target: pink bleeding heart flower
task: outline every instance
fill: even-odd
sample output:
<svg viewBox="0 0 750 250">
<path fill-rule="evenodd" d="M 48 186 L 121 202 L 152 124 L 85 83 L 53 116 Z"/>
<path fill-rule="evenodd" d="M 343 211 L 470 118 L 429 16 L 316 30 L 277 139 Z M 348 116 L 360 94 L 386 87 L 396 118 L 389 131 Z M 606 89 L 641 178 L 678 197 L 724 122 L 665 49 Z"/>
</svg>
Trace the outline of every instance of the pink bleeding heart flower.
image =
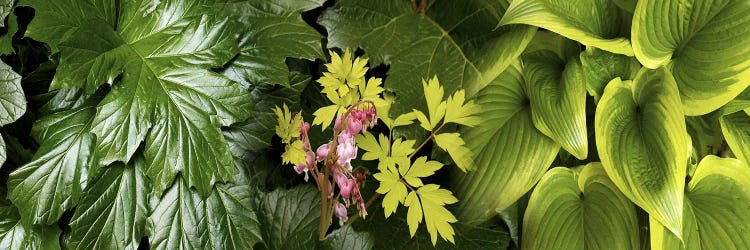
<svg viewBox="0 0 750 250">
<path fill-rule="evenodd" d="M 347 221 L 348 217 L 347 215 L 347 211 L 346 207 L 342 204 L 341 203 L 337 203 L 335 207 L 335 214 L 340 220 L 340 224 L 343 225 L 343 223 Z"/>
<path fill-rule="evenodd" d="M 323 162 L 327 158 L 329 151 L 330 147 L 330 143 L 329 143 L 321 145 L 316 151 L 317 155 L 317 161 L 319 162 Z"/>
<path fill-rule="evenodd" d="M 336 148 L 336 152 L 338 156 L 338 164 L 342 166 L 347 166 L 351 172 L 351 167 L 350 163 L 352 159 L 356 158 L 357 154 L 358 148 L 355 143 L 353 135 L 348 133 L 347 131 L 343 131 L 338 137 L 338 144 Z"/>
</svg>

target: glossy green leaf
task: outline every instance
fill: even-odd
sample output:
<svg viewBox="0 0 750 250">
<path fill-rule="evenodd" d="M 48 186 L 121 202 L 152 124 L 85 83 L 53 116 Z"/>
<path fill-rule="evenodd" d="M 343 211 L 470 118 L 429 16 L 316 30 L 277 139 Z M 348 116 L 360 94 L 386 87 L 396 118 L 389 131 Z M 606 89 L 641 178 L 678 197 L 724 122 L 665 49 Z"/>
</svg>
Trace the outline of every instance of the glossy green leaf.
<svg viewBox="0 0 750 250">
<path fill-rule="evenodd" d="M 684 238 L 684 247 L 680 240 L 667 230 L 657 221 L 651 219 L 651 244 L 654 249 L 745 249 L 750 248 L 750 240 L 747 236 L 750 231 L 750 181 L 750 167 L 740 160 L 713 156 L 707 156 L 700 163 L 693 178 L 688 184 L 685 191 Z"/>
<path fill-rule="evenodd" d="M 362 48 L 370 59 L 370 63 L 376 65 L 382 63 L 389 64 L 388 77 L 384 87 L 395 92 L 395 101 L 390 112 L 395 115 L 406 113 L 413 109 L 426 110 L 425 102 L 414 96 L 423 96 L 421 81 L 437 75 L 449 94 L 460 88 L 466 89 L 468 97 L 472 97 L 477 91 L 487 85 L 505 69 L 523 50 L 534 34 L 535 28 L 524 26 L 516 26 L 494 29 L 506 7 L 501 1 L 485 0 L 452 1 L 448 0 L 431 1 L 424 15 L 420 14 L 413 10 L 409 1 L 383 1 L 353 0 L 351 1 L 340 1 L 331 9 L 325 11 L 319 21 L 328 31 L 328 47 Z"/>
<path fill-rule="evenodd" d="M 588 47 L 580 56 L 580 58 L 583 68 L 587 92 L 598 102 L 602 95 L 607 84 L 613 79 L 619 77 L 623 80 L 633 80 L 641 66 L 635 58 L 608 52 L 591 47 Z"/>
<path fill-rule="evenodd" d="M 60 63 L 51 85 L 52 89 L 81 87 L 89 94 L 105 83 L 114 84 L 111 91 L 98 106 L 92 130 L 98 136 L 96 153 L 102 165 L 117 161 L 128 162 L 138 147 L 145 141 L 146 174 L 150 177 L 158 194 L 165 190 L 178 173 L 182 173 L 189 186 L 194 186 L 203 194 L 208 194 L 214 182 L 229 180 L 233 174 L 232 159 L 219 127 L 247 119 L 253 106 L 252 98 L 235 83 L 205 68 L 221 67 L 238 52 L 236 32 L 221 10 L 214 7 L 211 0 L 166 0 L 158 2 L 146 1 L 125 1 L 105 4 L 67 0 L 63 1 L 28 1 L 38 14 L 65 10 L 65 15 L 39 15 L 32 22 L 27 35 L 35 39 L 47 42 L 60 48 Z M 64 26 L 41 35 L 31 28 L 54 22 L 82 24 L 77 26 Z M 59 43 L 46 39 L 49 32 L 66 38 Z M 83 11 L 97 14 L 74 14 Z M 115 26 L 114 17 L 120 21 Z"/>
<path fill-rule="evenodd" d="M 476 224 L 495 216 L 495 211 L 504 209 L 512 204 L 533 187 L 553 161 L 560 147 L 551 139 L 545 136 L 534 127 L 527 94 L 524 88 L 524 82 L 520 64 L 514 64 L 477 95 L 477 103 L 482 106 L 483 112 L 479 115 L 483 122 L 477 126 L 463 130 L 462 135 L 467 143 L 467 147 L 477 154 L 475 161 L 477 170 L 452 175 L 453 189 L 459 200 L 457 214 L 459 221 Z"/>
<path fill-rule="evenodd" d="M 262 195 L 260 203 L 260 221 L 263 229 L 262 233 L 267 249 L 306 249 L 316 244 L 318 235 L 318 226 L 320 215 L 320 194 L 318 190 L 310 185 L 300 185 L 288 190 L 278 190 Z"/>
<path fill-rule="evenodd" d="M 11 173 L 8 180 L 9 193 L 8 197 L 19 209 L 23 220 L 37 224 L 43 224 L 47 225 L 55 223 L 65 210 L 72 208 L 76 205 L 83 189 L 86 185 L 89 174 L 95 162 L 94 149 L 96 136 L 89 131 L 96 110 L 91 100 L 86 105 L 70 110 L 43 117 L 37 121 L 32 129 L 32 133 L 41 145 L 30 162 Z"/>
<path fill-rule="evenodd" d="M 149 244 L 152 249 L 250 249 L 261 240 L 259 221 L 251 207 L 251 189 L 245 185 L 217 184 L 205 200 L 196 190 L 189 188 L 181 178 L 177 178 L 171 188 L 165 192 L 148 219 Z"/>
<path fill-rule="evenodd" d="M 319 58 L 324 58 L 321 42 L 323 37 L 315 29 L 304 22 L 301 17 L 301 13 L 321 6 L 324 0 L 273 1 L 259 0 L 234 0 L 222 6 L 232 19 L 239 21 L 238 25 L 243 28 L 240 40 L 240 54 L 224 70 L 223 75 L 229 75 L 234 81 L 243 82 L 279 84 L 289 86 L 293 83 L 286 76 L 289 70 L 285 60 L 289 57 L 313 60 Z"/>
<path fill-rule="evenodd" d="M 136 157 L 132 163 L 124 166 L 120 164 L 107 167 L 100 178 L 94 181 L 83 194 L 80 202 L 76 209 L 70 224 L 71 230 L 71 235 L 68 245 L 71 249 L 138 249 L 141 237 L 146 236 L 145 228 L 147 216 L 150 212 L 149 201 L 151 190 L 147 180 L 142 171 L 144 161 L 142 157 Z"/>
<path fill-rule="evenodd" d="M 21 87 L 21 76 L 15 72 L 13 70 L 10 66 L 0 61 L 0 126 L 8 124 L 15 121 L 23 115 L 26 111 L 26 106 L 27 102 L 22 88 Z"/>
<path fill-rule="evenodd" d="M 15 52 L 15 48 L 13 47 L 13 43 L 14 37 L 18 31 L 18 18 L 12 11 L 8 16 L 7 33 L 1 36 L 0 37 L 0 55 L 7 55 L 11 54 Z"/>
<path fill-rule="evenodd" d="M 606 248 L 627 249 L 638 249 L 640 245 L 638 222 L 635 205 L 622 194 L 607 176 L 600 163 L 592 163 L 582 167 L 579 173 L 574 169 L 560 167 L 551 169 L 542 178 L 531 195 L 523 220 L 522 249 L 602 249 Z"/>
<path fill-rule="evenodd" d="M 5 27 L 5 23 L 1 21 L 3 20 L 13 11 L 14 1 L 15 0 L 4 0 L 0 1 L 0 27 Z"/>
<path fill-rule="evenodd" d="M 723 116 L 719 119 L 724 138 L 735 156 L 747 164 L 750 164 L 750 116 L 742 111 L 735 113 Z"/>
<path fill-rule="evenodd" d="M 690 143 L 688 139 L 684 117 L 681 111 L 680 96 L 673 78 L 666 69 L 649 70 L 643 67 L 633 81 L 622 81 L 618 78 L 611 81 L 607 86 L 596 110 L 595 123 L 595 132 L 598 152 L 605 170 L 617 187 L 630 199 L 678 235 L 681 235 L 683 190 L 685 183 L 687 161 Z"/>
<path fill-rule="evenodd" d="M 539 32 L 532 44 L 542 41 L 543 45 L 549 43 L 549 39 L 566 40 L 558 43 L 568 43 L 561 48 L 575 48 L 562 51 L 556 51 L 557 48 L 546 48 L 540 45 L 536 48 L 530 46 L 531 51 L 525 52 L 522 56 L 524 77 L 526 85 L 525 89 L 530 99 L 532 115 L 535 126 L 544 134 L 553 139 L 564 149 L 580 159 L 586 159 L 588 155 L 588 138 L 586 126 L 586 85 L 581 63 L 577 58 L 577 49 L 574 42 L 559 36 L 542 36 L 543 32 Z"/>
<path fill-rule="evenodd" d="M 750 84 L 747 80 L 750 76 L 750 47 L 745 45 L 750 41 L 750 6 L 744 0 L 710 0 L 706 1 L 686 0 L 643 0 L 638 2 L 633 20 L 632 32 L 633 48 L 638 59 L 645 67 L 654 68 L 666 65 L 670 68 L 679 87 L 685 114 L 690 115 L 702 115 L 717 109 L 734 98 Z"/>
<path fill-rule="evenodd" d="M 349 225 L 345 226 L 337 229 L 330 233 L 326 237 L 321 243 L 321 248 L 325 249 L 336 250 L 340 249 L 363 250 L 372 249 L 374 244 L 374 240 L 371 233 L 365 232 L 357 232 Z"/>
<path fill-rule="evenodd" d="M 0 186 L 0 249 L 10 249 L 14 250 L 29 249 L 60 249 L 58 238 L 61 232 L 57 225 L 47 226 L 26 226 L 22 223 L 18 209 L 5 199 L 6 190 Z"/>
<path fill-rule="evenodd" d="M 623 29 L 622 24 L 630 22 L 630 16 L 621 10 L 611 0 L 592 0 L 578 1 L 574 3 L 564 0 L 514 0 L 509 6 L 499 25 L 516 24 L 526 24 L 541 27 L 559 34 L 588 46 L 599 48 L 610 52 L 632 56 L 633 52 L 627 33 L 627 29 Z"/>
</svg>

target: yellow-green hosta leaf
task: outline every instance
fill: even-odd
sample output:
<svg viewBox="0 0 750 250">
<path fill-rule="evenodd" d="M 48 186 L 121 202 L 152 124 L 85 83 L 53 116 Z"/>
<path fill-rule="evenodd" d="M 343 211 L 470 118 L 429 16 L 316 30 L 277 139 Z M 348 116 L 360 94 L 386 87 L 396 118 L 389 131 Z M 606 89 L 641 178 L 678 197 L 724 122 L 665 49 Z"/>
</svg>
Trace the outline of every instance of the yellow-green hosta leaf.
<svg viewBox="0 0 750 250">
<path fill-rule="evenodd" d="M 435 136 L 434 138 L 437 145 L 443 150 L 447 151 L 454 163 L 464 172 L 473 170 L 477 167 L 474 161 L 475 154 L 465 145 L 465 141 L 461 138 L 459 133 L 443 133 Z"/>
<path fill-rule="evenodd" d="M 655 220 L 651 219 L 651 245 L 653 249 L 750 249 L 750 238 L 747 237 L 750 232 L 750 183 L 750 167 L 741 161 L 736 159 L 707 156 L 700 163 L 692 180 L 688 183 L 685 193 L 684 218 L 684 236 L 685 248 L 680 240 Z"/>
<path fill-rule="evenodd" d="M 586 126 L 586 85 L 580 61 L 577 57 L 577 49 L 570 51 L 555 51 L 556 48 L 540 49 L 523 53 L 522 58 L 524 65 L 523 71 L 526 82 L 526 90 L 530 98 L 533 121 L 536 127 L 544 134 L 553 139 L 569 152 L 579 159 L 586 159 L 588 154 L 588 138 Z M 576 47 L 574 42 L 556 35 L 551 37 L 547 36 L 539 36 L 531 43 L 533 44 L 541 39 L 547 40 L 551 39 L 565 40 L 570 45 L 562 47 Z"/>
<path fill-rule="evenodd" d="M 719 119 L 724 137 L 732 152 L 736 157 L 748 164 L 750 164 L 750 116 L 744 112 L 737 112 L 732 114 L 726 115 Z"/>
<path fill-rule="evenodd" d="M 689 142 L 685 122 L 680 103 L 680 96 L 673 78 L 665 68 L 650 70 L 643 67 L 633 81 L 622 81 L 618 78 L 611 81 L 607 86 L 596 110 L 595 121 L 595 132 L 598 152 L 605 170 L 617 187 L 630 199 L 678 235 L 681 235 L 683 190 L 685 182 Z"/>
<path fill-rule="evenodd" d="M 750 84 L 750 47 L 746 45 L 750 40 L 750 5 L 744 0 L 642 0 L 637 3 L 632 26 L 632 39 L 635 55 L 644 66 L 654 68 L 666 65 L 670 68 L 679 87 L 686 115 L 702 115 L 717 109 L 734 98 Z"/>
<path fill-rule="evenodd" d="M 588 93 L 592 96 L 597 103 L 601 97 L 605 87 L 612 79 L 619 77 L 623 80 L 632 80 L 635 76 L 641 66 L 635 58 L 600 50 L 589 46 L 585 51 L 580 54 L 580 59 L 585 73 L 586 86 Z"/>
<path fill-rule="evenodd" d="M 475 158 L 476 170 L 465 173 L 456 173 L 451 176 L 456 195 L 461 201 L 458 205 L 457 216 L 463 222 L 476 224 L 495 216 L 496 210 L 503 210 L 511 205 L 533 187 L 553 161 L 560 147 L 551 139 L 545 136 L 534 127 L 527 95 L 523 88 L 524 84 L 520 62 L 510 67 L 489 85 L 477 94 L 477 103 L 483 107 L 480 117 L 484 121 L 475 127 L 467 128 L 461 132 L 470 150 L 478 155 Z"/>
<path fill-rule="evenodd" d="M 522 249 L 605 249 L 609 248 L 626 249 L 639 249 L 639 236 L 638 219 L 635 205 L 622 194 L 607 176 L 600 163 L 591 163 L 582 167 L 579 173 L 572 169 L 560 167 L 554 168 L 547 172 L 538 184 L 532 193 L 523 220 Z"/>
<path fill-rule="evenodd" d="M 517 24 L 526 24 L 541 27 L 559 34 L 588 46 L 595 47 L 615 53 L 633 56 L 633 51 L 623 25 L 630 22 L 630 15 L 616 6 L 611 0 L 581 0 L 573 2 L 566 0 L 514 0 L 498 25 Z"/>
</svg>

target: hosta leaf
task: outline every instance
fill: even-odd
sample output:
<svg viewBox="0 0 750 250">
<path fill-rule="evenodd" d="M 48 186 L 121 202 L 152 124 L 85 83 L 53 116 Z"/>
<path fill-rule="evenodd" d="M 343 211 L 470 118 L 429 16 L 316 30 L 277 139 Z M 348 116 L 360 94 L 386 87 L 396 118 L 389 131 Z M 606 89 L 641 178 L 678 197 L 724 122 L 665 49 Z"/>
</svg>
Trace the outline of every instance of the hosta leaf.
<svg viewBox="0 0 750 250">
<path fill-rule="evenodd" d="M 131 165 L 114 165 L 105 169 L 101 177 L 95 181 L 91 185 L 83 195 L 80 203 L 77 207 L 70 224 L 71 230 L 71 236 L 68 245 L 71 249 L 137 249 L 142 237 L 146 235 L 145 229 L 147 216 L 150 212 L 149 201 L 151 190 L 147 180 L 142 171 L 144 162 L 142 157 L 136 157 Z"/>
<path fill-rule="evenodd" d="M 592 0 L 578 1 L 574 3 L 564 0 L 521 0 L 512 1 L 499 25 L 516 24 L 526 24 L 541 27 L 559 34 L 588 46 L 595 47 L 615 53 L 633 56 L 630 41 L 627 37 L 627 29 L 622 29 L 622 23 L 630 23 L 630 16 L 619 8 L 610 0 Z"/>
<path fill-rule="evenodd" d="M 241 82 L 280 84 L 287 86 L 292 86 L 290 79 L 286 77 L 289 70 L 285 61 L 287 57 L 310 59 L 324 58 L 321 42 L 323 37 L 315 29 L 304 22 L 300 16 L 301 12 L 313 9 L 322 5 L 323 0 L 270 1 L 260 0 L 233 0 L 223 6 L 224 10 L 244 28 L 240 37 L 240 54 L 225 68 L 223 73 L 233 75 L 232 79 Z"/>
<path fill-rule="evenodd" d="M 32 133 L 41 145 L 30 162 L 11 173 L 8 180 L 9 193 L 8 197 L 20 210 L 23 220 L 37 224 L 54 224 L 65 210 L 72 208 L 76 205 L 83 189 L 86 185 L 89 174 L 95 162 L 94 151 L 96 136 L 88 131 L 96 111 L 94 105 L 95 99 L 82 106 L 71 110 L 59 112 L 42 118 L 37 121 L 32 129 Z"/>
<path fill-rule="evenodd" d="M 722 149 L 722 144 L 724 143 L 725 137 L 722 133 L 720 123 L 719 113 L 715 112 L 702 116 L 690 116 L 686 117 L 686 127 L 691 139 L 694 155 L 691 159 L 690 162 L 698 163 L 702 158 L 708 155 L 714 155 L 719 154 Z"/>
<path fill-rule="evenodd" d="M 670 68 L 678 85 L 686 115 L 702 115 L 717 109 L 734 98 L 750 84 L 747 80 L 750 75 L 750 47 L 746 46 L 750 39 L 750 6 L 744 0 L 712 0 L 706 1 L 686 0 L 644 0 L 638 2 L 633 20 L 632 32 L 633 48 L 638 59 L 645 67 L 656 68 L 666 64 Z"/>
<path fill-rule="evenodd" d="M 723 131 L 724 138 L 735 156 L 747 164 L 750 164 L 750 116 L 743 112 L 737 112 L 735 113 L 723 116 L 719 119 L 722 133 Z"/>
<path fill-rule="evenodd" d="M 555 142 L 538 131 L 533 124 L 527 95 L 524 89 L 524 83 L 520 64 L 515 64 L 477 94 L 477 103 L 482 106 L 483 112 L 479 115 L 483 122 L 477 126 L 461 131 L 468 148 L 477 154 L 475 161 L 477 169 L 464 174 L 453 174 L 454 191 L 459 200 L 457 215 L 460 221 L 471 223 L 479 223 L 494 216 L 496 209 L 502 210 L 511 205 L 534 186 L 552 162 L 557 154 L 559 147 Z"/>
<path fill-rule="evenodd" d="M 6 64 L 0 61 L 0 125 L 6 125 L 20 118 L 26 111 L 26 104 L 27 104 L 21 84 L 21 76 L 12 70 L 12 68 Z"/>
<path fill-rule="evenodd" d="M 238 52 L 236 41 L 237 34 L 221 11 L 214 7 L 211 0 L 166 0 L 161 2 L 143 1 L 121 1 L 117 7 L 112 4 L 94 4 L 89 11 L 95 15 L 39 15 L 32 22 L 32 27 L 53 22 L 83 23 L 77 26 L 65 26 L 51 32 L 67 38 L 57 45 L 60 50 L 60 61 L 51 88 L 83 87 L 89 94 L 105 83 L 114 84 L 111 91 L 98 106 L 92 130 L 97 136 L 97 154 L 102 165 L 117 161 L 128 162 L 141 143 L 145 141 L 146 174 L 152 179 L 157 194 L 165 190 L 180 171 L 190 187 L 195 186 L 201 194 L 207 194 L 214 182 L 230 180 L 233 173 L 232 159 L 219 127 L 247 119 L 252 109 L 252 98 L 235 83 L 205 68 L 222 66 Z M 28 1 L 39 14 L 90 3 L 71 0 L 53 2 L 45 1 Z M 46 36 L 35 33 L 30 27 L 28 35 L 38 40 L 50 42 Z M 74 8 L 68 11 L 79 12 L 90 9 Z M 109 19 L 119 19 L 117 25 Z M 99 17 L 100 12 L 111 14 Z"/>
<path fill-rule="evenodd" d="M 331 9 L 325 11 L 319 21 L 328 31 L 328 47 L 362 48 L 370 59 L 370 63 L 376 65 L 382 63 L 389 64 L 388 78 L 384 87 L 395 92 L 395 101 L 390 112 L 395 115 L 406 113 L 413 109 L 426 110 L 426 105 L 421 99 L 413 97 L 423 96 L 423 90 L 420 84 L 423 79 L 429 79 L 436 75 L 444 85 L 447 93 L 452 93 L 460 88 L 466 89 L 467 96 L 471 97 L 503 71 L 523 50 L 533 35 L 535 29 L 527 26 L 514 26 L 495 29 L 500 16 L 505 12 L 505 7 L 501 1 L 482 0 L 456 1 L 445 0 L 430 2 L 424 15 L 417 13 L 413 10 L 409 1 L 377 1 L 357 0 L 353 1 L 340 1 Z"/>
<path fill-rule="evenodd" d="M 588 154 L 588 139 L 586 125 L 586 85 L 581 63 L 577 58 L 576 49 L 570 52 L 560 51 L 555 51 L 556 47 L 525 52 L 522 57 L 524 65 L 523 70 L 526 83 L 525 88 L 530 99 L 532 115 L 535 126 L 544 134 L 558 142 L 564 149 L 580 159 L 586 159 Z M 565 39 L 570 45 L 563 47 L 575 47 L 575 43 L 559 36 L 537 36 L 532 44 L 542 39 Z M 550 41 L 542 41 L 546 44 Z"/>
<path fill-rule="evenodd" d="M 622 194 L 607 176 L 604 170 L 599 163 L 592 163 L 583 167 L 579 173 L 567 168 L 554 168 L 547 172 L 536 187 L 532 194 L 523 220 L 522 249 L 599 249 L 611 247 L 622 249 L 636 249 L 640 248 L 639 241 L 638 220 L 635 205 Z"/>
<path fill-rule="evenodd" d="M 715 156 L 707 156 L 700 163 L 692 180 L 688 183 L 685 191 L 684 238 L 685 248 L 680 240 L 667 230 L 655 220 L 651 219 L 651 246 L 655 249 L 745 249 L 750 248 L 750 239 L 746 236 L 750 230 L 750 201 L 750 176 L 748 165 L 737 159 L 719 158 Z"/>
<path fill-rule="evenodd" d="M 588 47 L 584 52 L 580 54 L 580 59 L 585 75 L 586 88 L 589 94 L 594 97 L 594 100 L 598 102 L 602 95 L 605 87 L 612 79 L 619 77 L 623 80 L 631 80 L 634 78 L 641 66 L 635 58 L 608 52 L 591 47 Z"/>
<path fill-rule="evenodd" d="M 5 192 L 4 188 L 0 187 L 0 248 L 5 249 L 19 250 L 24 249 L 60 249 L 59 240 L 61 232 L 57 225 L 47 226 L 42 226 L 38 225 L 32 226 L 24 226 L 21 220 L 21 216 L 17 208 L 11 204 L 8 200 L 5 200 Z"/>
<path fill-rule="evenodd" d="M 317 243 L 318 224 L 320 216 L 320 196 L 318 190 L 309 185 L 300 185 L 288 190 L 277 190 L 263 195 L 260 205 L 260 212 L 262 212 L 260 219 L 263 230 L 263 239 L 268 249 L 306 249 Z"/>
<path fill-rule="evenodd" d="M 148 219 L 149 239 L 150 247 L 154 249 L 251 249 L 257 242 L 261 241 L 259 221 L 250 205 L 251 194 L 248 186 L 222 184 L 216 185 L 210 195 L 204 199 L 196 190 L 190 189 L 181 178 L 177 178 L 171 188 L 165 192 Z"/>
<path fill-rule="evenodd" d="M 622 81 L 618 78 L 611 81 L 607 86 L 596 110 L 595 123 L 595 132 L 598 152 L 605 170 L 617 187 L 630 199 L 678 235 L 681 235 L 682 223 L 682 207 L 689 143 L 678 90 L 673 78 L 665 68 L 650 70 L 645 68 L 640 71 L 633 81 Z"/>
</svg>

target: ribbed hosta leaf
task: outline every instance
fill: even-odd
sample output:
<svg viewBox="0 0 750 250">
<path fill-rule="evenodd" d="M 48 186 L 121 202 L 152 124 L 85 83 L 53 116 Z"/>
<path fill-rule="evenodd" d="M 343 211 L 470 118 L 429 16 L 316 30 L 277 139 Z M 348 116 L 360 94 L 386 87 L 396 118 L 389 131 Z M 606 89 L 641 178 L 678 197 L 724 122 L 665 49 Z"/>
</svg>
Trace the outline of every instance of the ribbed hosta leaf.
<svg viewBox="0 0 750 250">
<path fill-rule="evenodd" d="M 651 219 L 651 245 L 653 249 L 750 249 L 750 238 L 746 237 L 750 234 L 750 190 L 750 167 L 738 159 L 720 158 L 713 156 L 707 156 L 700 163 L 693 178 L 688 184 L 685 193 L 684 235 L 685 248 L 680 240 L 656 221 Z"/>
<path fill-rule="evenodd" d="M 68 245 L 71 249 L 138 249 L 141 238 L 146 235 L 145 228 L 147 216 L 150 212 L 149 201 L 151 190 L 147 180 L 142 171 L 144 161 L 142 157 L 133 158 L 133 163 L 124 166 L 119 164 L 106 168 L 100 178 L 93 182 L 91 186 L 84 193 L 80 203 L 76 209 L 70 224 L 71 230 L 71 236 Z"/>
<path fill-rule="evenodd" d="M 638 59 L 646 67 L 655 68 L 665 65 L 669 66 L 679 87 L 686 115 L 700 115 L 708 113 L 724 105 L 745 89 L 750 83 L 750 46 L 746 46 L 750 40 L 750 4 L 743 0 L 640 0 L 637 5 L 633 20 L 632 34 L 633 48 Z"/>
<path fill-rule="evenodd" d="M 578 57 L 578 50 L 575 42 L 556 35 L 552 36 L 544 36 L 542 32 L 538 32 L 532 45 L 542 39 L 542 43 L 548 43 L 550 39 L 565 40 L 560 43 L 569 43 L 562 48 L 574 48 L 563 51 L 557 51 L 555 47 L 548 47 L 541 49 L 525 52 L 522 57 L 524 77 L 526 84 L 525 88 L 530 99 L 534 124 L 542 133 L 553 139 L 569 152 L 579 159 L 585 159 L 588 154 L 588 139 L 586 125 L 586 84 L 580 61 Z"/>
<path fill-rule="evenodd" d="M 158 195 L 167 189 L 177 174 L 181 173 L 185 181 L 204 195 L 208 194 L 215 181 L 229 181 L 233 174 L 233 162 L 220 128 L 248 118 L 253 106 L 251 96 L 237 84 L 207 69 L 222 66 L 239 52 L 235 27 L 213 1 L 203 0 L 119 1 L 93 0 L 89 1 L 69 0 L 52 1 L 40 0 L 28 0 L 38 15 L 30 24 L 27 35 L 35 39 L 46 42 L 60 50 L 60 61 L 51 85 L 51 89 L 70 88 L 82 88 L 90 94 L 106 83 L 113 84 L 112 89 L 100 103 L 91 130 L 97 135 L 96 154 L 102 166 L 115 161 L 128 162 L 143 142 L 147 168 L 145 172 L 150 178 Z M 52 28 L 42 25 L 57 25 Z"/>
<path fill-rule="evenodd" d="M 178 177 L 170 189 L 166 191 L 148 219 L 149 237 L 149 244 L 152 249 L 252 249 L 256 243 L 260 241 L 260 226 L 254 211 L 250 207 L 251 198 L 250 187 L 243 185 L 217 184 L 209 196 L 204 199 L 196 190 L 190 189 L 184 181 Z"/>
<path fill-rule="evenodd" d="M 579 174 L 573 169 L 558 167 L 547 172 L 536 187 L 531 195 L 523 220 L 522 249 L 602 249 L 615 247 L 619 249 L 636 249 L 640 248 L 638 221 L 635 205 L 622 194 L 607 176 L 604 170 L 599 163 L 592 163 L 581 168 Z"/>
<path fill-rule="evenodd" d="M 37 224 L 43 224 L 47 225 L 55 223 L 65 210 L 72 208 L 76 205 L 83 189 L 86 185 L 89 174 L 95 162 L 94 152 L 95 142 L 95 135 L 89 131 L 93 117 L 96 111 L 94 106 L 96 99 L 82 106 L 71 110 L 63 111 L 43 117 L 37 121 L 32 129 L 32 133 L 41 146 L 34 155 L 32 161 L 12 172 L 9 177 L 8 182 L 9 191 L 8 197 L 19 209 L 23 220 Z"/>
<path fill-rule="evenodd" d="M 480 115 L 483 122 L 477 126 L 461 131 L 468 148 L 477 154 L 475 161 L 477 170 L 453 175 L 454 191 L 459 200 L 459 209 L 457 213 L 459 221 L 470 223 L 479 223 L 494 216 L 497 210 L 502 210 L 511 205 L 534 186 L 550 165 L 558 152 L 559 146 L 551 139 L 545 136 L 535 128 L 532 120 L 528 97 L 524 89 L 524 84 L 520 64 L 514 64 L 477 94 L 477 103 L 482 106 L 483 111 Z"/>
<path fill-rule="evenodd" d="M 605 170 L 617 187 L 630 199 L 678 235 L 681 235 L 682 223 L 682 205 L 689 144 L 684 117 L 681 108 L 679 94 L 674 80 L 666 69 L 650 70 L 645 68 L 640 70 L 633 81 L 622 81 L 618 78 L 611 81 L 606 88 L 596 110 L 595 123 L 595 132 L 598 152 Z"/>
<path fill-rule="evenodd" d="M 721 117 L 719 120 L 724 137 L 732 152 L 737 158 L 743 161 L 747 164 L 750 164 L 750 116 L 744 112 L 738 112 Z"/>
<path fill-rule="evenodd" d="M 382 63 L 389 64 L 388 79 L 385 83 L 385 87 L 396 92 L 395 101 L 390 112 L 396 115 L 412 111 L 412 109 L 427 110 L 424 102 L 417 96 L 423 96 L 421 81 L 437 75 L 449 94 L 460 88 L 466 89 L 469 97 L 488 84 L 504 70 L 522 51 L 533 36 L 535 28 L 524 26 L 514 26 L 498 29 L 494 29 L 506 7 L 500 1 L 490 0 L 477 0 L 455 1 L 449 0 L 431 1 L 424 15 L 420 14 L 413 10 L 409 1 L 385 1 L 350 0 L 338 1 L 334 7 L 324 12 L 319 21 L 328 31 L 328 47 L 362 48 L 373 66 Z"/>
<path fill-rule="evenodd" d="M 589 94 L 593 96 L 595 101 L 598 102 L 602 95 L 607 83 L 613 79 L 619 77 L 623 80 L 631 80 L 634 78 L 641 66 L 635 58 L 600 50 L 589 46 L 580 56 L 580 59 L 585 73 L 586 87 Z"/>
<path fill-rule="evenodd" d="M 311 10 L 323 4 L 324 0 L 305 0 L 283 1 L 253 0 L 233 0 L 222 7 L 234 19 L 239 21 L 239 26 L 243 28 L 240 40 L 240 55 L 231 62 L 224 70 L 223 74 L 239 82 L 264 83 L 290 85 L 290 80 L 287 76 L 289 71 L 285 61 L 287 57 L 310 59 L 324 58 L 321 42 L 323 36 L 301 19 L 301 12 Z"/>
<path fill-rule="evenodd" d="M 617 7 L 611 0 L 581 0 L 573 2 L 566 0 L 513 0 L 499 25 L 516 24 L 526 24 L 541 27 L 559 34 L 588 46 L 595 47 L 615 53 L 633 56 L 633 53 L 627 31 L 623 26 L 630 23 L 630 15 Z"/>
</svg>

